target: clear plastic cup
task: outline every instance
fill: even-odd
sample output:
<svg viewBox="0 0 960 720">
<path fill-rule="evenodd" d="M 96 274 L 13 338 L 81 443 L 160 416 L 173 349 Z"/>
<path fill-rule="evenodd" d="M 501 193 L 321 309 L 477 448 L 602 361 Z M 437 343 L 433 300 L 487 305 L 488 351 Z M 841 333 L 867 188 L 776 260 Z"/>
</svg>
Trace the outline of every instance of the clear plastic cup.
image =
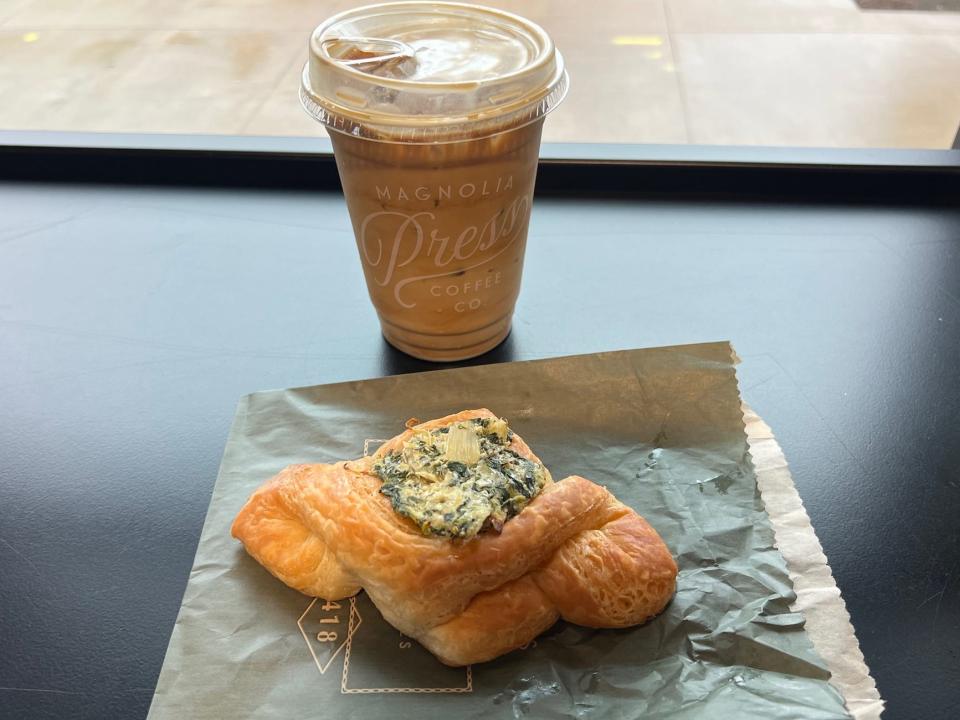
<svg viewBox="0 0 960 720">
<path fill-rule="evenodd" d="M 544 117 L 564 98 L 568 82 L 562 58 L 547 34 L 534 23 L 502 11 L 458 3 L 402 2 L 361 7 L 332 17 L 313 32 L 301 92 L 304 107 L 329 130 L 370 296 L 388 342 L 409 355 L 434 361 L 453 361 L 477 356 L 495 347 L 507 337 L 519 290 Z"/>
</svg>

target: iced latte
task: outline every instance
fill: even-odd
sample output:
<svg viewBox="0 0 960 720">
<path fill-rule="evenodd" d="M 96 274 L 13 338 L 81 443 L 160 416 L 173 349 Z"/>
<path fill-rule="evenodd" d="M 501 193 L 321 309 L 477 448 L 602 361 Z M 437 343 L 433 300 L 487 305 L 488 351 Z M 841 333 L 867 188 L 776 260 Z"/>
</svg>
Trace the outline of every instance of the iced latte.
<svg viewBox="0 0 960 720">
<path fill-rule="evenodd" d="M 328 127 L 370 295 L 387 341 L 402 351 L 428 360 L 456 360 L 476 356 L 496 346 L 507 336 L 519 290 L 544 116 L 561 100 L 567 88 L 562 58 L 538 26 L 510 14 L 469 5 L 413 2 L 364 7 L 333 17 L 314 31 L 301 96 L 307 109 Z"/>
</svg>

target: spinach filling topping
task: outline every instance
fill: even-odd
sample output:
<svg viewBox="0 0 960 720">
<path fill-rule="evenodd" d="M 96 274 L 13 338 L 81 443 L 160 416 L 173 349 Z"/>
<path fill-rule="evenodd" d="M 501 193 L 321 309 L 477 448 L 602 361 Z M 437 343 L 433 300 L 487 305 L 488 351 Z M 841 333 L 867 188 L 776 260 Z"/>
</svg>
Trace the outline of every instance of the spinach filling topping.
<svg viewBox="0 0 960 720">
<path fill-rule="evenodd" d="M 550 477 L 544 466 L 520 456 L 509 447 L 513 434 L 503 419 L 484 418 L 464 421 L 438 429 L 417 431 L 398 452 L 387 454 L 374 465 L 374 470 L 383 482 L 380 491 L 389 498 L 395 511 L 413 521 L 423 534 L 466 539 L 488 530 L 499 532 L 507 520 L 520 512 L 541 490 Z"/>
</svg>

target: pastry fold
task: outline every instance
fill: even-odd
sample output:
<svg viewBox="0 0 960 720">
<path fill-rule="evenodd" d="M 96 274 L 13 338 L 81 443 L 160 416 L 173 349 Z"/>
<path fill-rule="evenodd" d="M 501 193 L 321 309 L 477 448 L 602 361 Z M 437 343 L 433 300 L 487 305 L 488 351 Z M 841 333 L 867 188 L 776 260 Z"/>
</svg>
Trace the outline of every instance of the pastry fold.
<svg viewBox="0 0 960 720">
<path fill-rule="evenodd" d="M 423 535 L 413 523 L 397 513 L 379 489 L 382 482 L 372 469 L 378 458 L 400 447 L 416 429 L 431 429 L 474 418 L 497 417 L 486 409 L 466 411 L 418 425 L 381 446 L 372 457 L 335 463 L 289 466 L 254 492 L 233 522 L 232 533 L 258 562 L 287 585 L 311 596 L 338 601 L 364 589 L 387 621 L 401 632 L 419 641 L 445 664 L 457 666 L 486 661 L 527 644 L 561 618 L 588 627 L 614 628 L 640 624 L 662 611 L 674 593 L 677 567 L 668 549 L 652 526 L 603 487 L 576 475 L 548 484 L 520 513 L 505 523 L 500 533 L 486 532 L 466 541 Z M 524 441 L 514 433 L 510 447 L 521 456 L 540 462 Z"/>
</svg>

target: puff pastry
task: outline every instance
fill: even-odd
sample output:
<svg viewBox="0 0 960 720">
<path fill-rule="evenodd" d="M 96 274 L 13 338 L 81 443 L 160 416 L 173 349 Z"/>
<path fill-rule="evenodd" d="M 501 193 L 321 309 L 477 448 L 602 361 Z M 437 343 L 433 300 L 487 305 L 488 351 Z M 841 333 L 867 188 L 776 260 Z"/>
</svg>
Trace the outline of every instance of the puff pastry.
<svg viewBox="0 0 960 720">
<path fill-rule="evenodd" d="M 231 532 L 257 561 L 285 584 L 311 596 L 337 601 L 365 590 L 388 622 L 426 647 L 444 663 L 456 666 L 486 661 L 525 645 L 560 619 L 589 627 L 616 628 L 639 624 L 660 613 L 674 594 L 677 567 L 667 547 L 651 525 L 602 487 L 578 475 L 555 482 L 548 479 L 539 493 L 498 532 L 487 531 L 465 541 L 428 535 L 396 511 L 381 490 L 382 480 L 373 470 L 375 463 L 399 448 L 417 431 L 441 428 L 476 418 L 497 418 L 488 409 L 470 410 L 421 424 L 385 443 L 373 456 L 334 464 L 294 465 L 283 470 L 254 493 L 235 519 Z M 540 463 L 521 437 L 511 433 L 509 447 L 519 456 Z"/>
</svg>

